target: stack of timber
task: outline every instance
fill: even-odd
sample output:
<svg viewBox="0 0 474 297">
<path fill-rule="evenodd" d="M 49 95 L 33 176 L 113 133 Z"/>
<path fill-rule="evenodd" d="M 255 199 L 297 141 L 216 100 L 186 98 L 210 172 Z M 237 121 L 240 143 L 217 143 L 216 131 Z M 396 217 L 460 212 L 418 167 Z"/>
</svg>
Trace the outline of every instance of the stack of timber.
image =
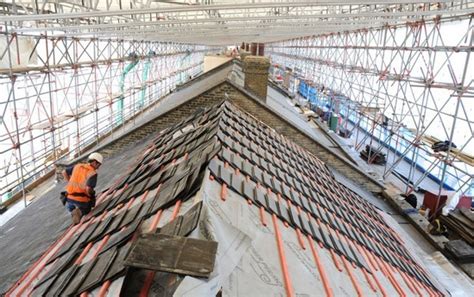
<svg viewBox="0 0 474 297">
<path fill-rule="evenodd" d="M 456 233 L 470 245 L 474 245 L 474 213 L 469 209 L 463 208 L 461 209 L 457 209 L 451 212 L 450 212 L 448 216 L 442 216 L 442 222 L 451 230 Z"/>
</svg>

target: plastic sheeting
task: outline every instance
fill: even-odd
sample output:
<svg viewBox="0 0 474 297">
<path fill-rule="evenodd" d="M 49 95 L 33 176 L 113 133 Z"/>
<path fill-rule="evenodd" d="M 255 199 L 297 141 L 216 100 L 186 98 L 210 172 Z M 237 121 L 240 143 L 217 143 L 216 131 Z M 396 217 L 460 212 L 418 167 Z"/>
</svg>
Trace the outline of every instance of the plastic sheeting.
<svg viewBox="0 0 474 297">
<path fill-rule="evenodd" d="M 231 190 L 227 191 L 227 198 L 225 202 L 220 199 L 221 185 L 214 181 L 205 181 L 198 196 L 204 203 L 198 227 L 190 236 L 219 242 L 214 270 L 209 279 L 202 279 L 186 276 L 175 292 L 173 296 L 215 296 L 221 289 L 223 296 L 285 296 L 286 292 L 272 219 L 269 213 L 265 213 L 267 226 L 262 225 L 257 207 L 248 204 L 245 199 Z M 285 254 L 292 285 L 296 296 L 311 296 L 324 294 L 323 284 L 308 244 L 308 238 L 304 239 L 305 249 L 300 246 L 294 229 L 285 227 L 281 221 L 277 220 L 278 227 L 282 235 Z M 323 264 L 324 268 L 329 276 L 333 293 L 337 296 L 353 296 L 357 294 L 346 271 L 341 272 L 337 270 L 332 261 L 328 250 L 321 248 L 314 242 Z M 370 290 L 361 273 L 356 272 L 359 268 L 354 268 L 355 275 L 361 285 L 364 294 L 374 296 L 381 295 Z"/>
</svg>

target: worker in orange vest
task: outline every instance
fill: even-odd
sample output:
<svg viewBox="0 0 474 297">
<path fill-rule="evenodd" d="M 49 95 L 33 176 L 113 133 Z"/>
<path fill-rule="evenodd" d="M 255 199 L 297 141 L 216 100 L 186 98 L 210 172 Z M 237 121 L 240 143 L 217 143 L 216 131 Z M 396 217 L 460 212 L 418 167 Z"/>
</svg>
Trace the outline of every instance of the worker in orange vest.
<svg viewBox="0 0 474 297">
<path fill-rule="evenodd" d="M 83 216 L 90 212 L 90 211 L 95 205 L 95 191 L 94 189 L 97 183 L 97 170 L 101 165 L 103 161 L 102 155 L 98 153 L 93 153 L 89 155 L 87 163 L 81 163 L 68 167 L 62 172 L 63 176 L 68 183 L 66 187 L 66 208 L 71 213 L 73 224 L 78 224 Z"/>
</svg>

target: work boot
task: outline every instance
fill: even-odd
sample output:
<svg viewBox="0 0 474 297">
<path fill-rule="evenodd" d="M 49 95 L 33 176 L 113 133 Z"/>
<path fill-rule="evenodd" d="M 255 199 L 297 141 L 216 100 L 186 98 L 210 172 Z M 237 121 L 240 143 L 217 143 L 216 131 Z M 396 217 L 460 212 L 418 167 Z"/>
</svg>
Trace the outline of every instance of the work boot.
<svg viewBox="0 0 474 297">
<path fill-rule="evenodd" d="M 75 225 L 79 224 L 81 220 L 82 214 L 81 210 L 79 208 L 75 208 L 71 213 L 73 224 Z"/>
</svg>

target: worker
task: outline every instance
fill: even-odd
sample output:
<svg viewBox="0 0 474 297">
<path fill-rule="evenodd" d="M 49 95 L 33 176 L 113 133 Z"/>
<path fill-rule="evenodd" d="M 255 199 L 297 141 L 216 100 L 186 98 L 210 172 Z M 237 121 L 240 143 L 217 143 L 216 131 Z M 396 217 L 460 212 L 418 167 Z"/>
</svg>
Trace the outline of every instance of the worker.
<svg viewBox="0 0 474 297">
<path fill-rule="evenodd" d="M 101 154 L 95 152 L 89 155 L 87 163 L 80 163 L 66 168 L 62 173 L 64 178 L 68 183 L 66 187 L 66 208 L 71 214 L 73 224 L 78 224 L 83 216 L 89 213 L 94 206 L 95 208 L 95 191 L 94 189 L 97 183 L 97 170 L 101 165 L 103 161 L 103 158 Z"/>
</svg>

